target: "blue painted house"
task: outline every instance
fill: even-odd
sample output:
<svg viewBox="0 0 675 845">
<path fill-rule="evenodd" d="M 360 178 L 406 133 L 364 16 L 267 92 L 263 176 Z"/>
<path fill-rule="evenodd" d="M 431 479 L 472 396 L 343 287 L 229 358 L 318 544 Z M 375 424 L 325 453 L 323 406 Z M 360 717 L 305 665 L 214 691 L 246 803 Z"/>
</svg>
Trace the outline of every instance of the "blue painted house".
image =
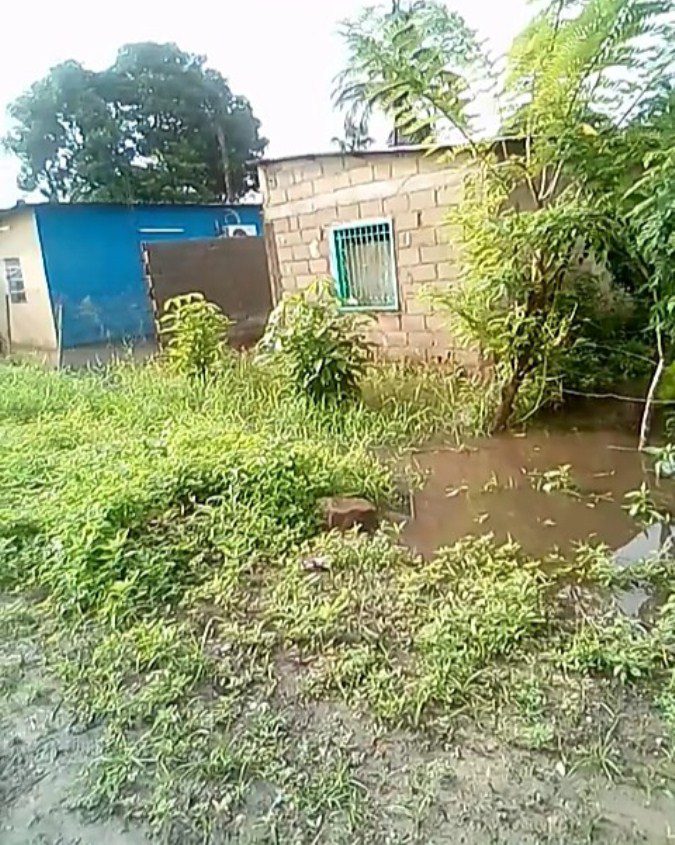
<svg viewBox="0 0 675 845">
<path fill-rule="evenodd" d="M 0 338 L 11 338 L 12 347 L 32 349 L 50 353 L 56 350 L 59 325 L 64 349 L 151 339 L 155 333 L 143 269 L 142 246 L 148 242 L 262 234 L 261 211 L 258 205 L 185 205 L 51 204 L 18 205 L 0 213 L 0 305 Z"/>
</svg>

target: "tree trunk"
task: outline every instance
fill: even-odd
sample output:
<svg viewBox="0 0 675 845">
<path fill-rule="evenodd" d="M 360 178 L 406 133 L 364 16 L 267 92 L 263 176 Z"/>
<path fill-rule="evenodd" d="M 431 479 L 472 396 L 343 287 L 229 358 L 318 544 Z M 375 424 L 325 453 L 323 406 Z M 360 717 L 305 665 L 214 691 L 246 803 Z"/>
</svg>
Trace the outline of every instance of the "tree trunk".
<svg viewBox="0 0 675 845">
<path fill-rule="evenodd" d="M 639 451 L 643 451 L 647 444 L 652 416 L 654 398 L 662 375 L 665 364 L 665 357 L 662 331 L 660 322 L 658 321 L 655 329 L 658 358 L 657 365 L 650 383 L 645 401 L 645 405 L 641 421 L 638 447 Z"/>
<path fill-rule="evenodd" d="M 645 405 L 641 421 L 638 447 L 639 451 L 643 451 L 647 443 L 649 435 L 653 406 L 653 401 L 664 367 L 664 359 L 661 357 L 658 362 L 651 381 L 649 387 L 645 402 Z"/>
<path fill-rule="evenodd" d="M 502 431 L 506 429 L 513 410 L 514 403 L 523 377 L 516 371 L 509 381 L 502 387 L 501 400 L 493 422 L 493 431 Z"/>
<path fill-rule="evenodd" d="M 223 178 L 224 198 L 227 203 L 233 200 L 233 192 L 232 177 L 229 157 L 225 135 L 221 126 L 218 126 L 216 130 L 219 149 L 221 157 L 223 172 Z"/>
</svg>

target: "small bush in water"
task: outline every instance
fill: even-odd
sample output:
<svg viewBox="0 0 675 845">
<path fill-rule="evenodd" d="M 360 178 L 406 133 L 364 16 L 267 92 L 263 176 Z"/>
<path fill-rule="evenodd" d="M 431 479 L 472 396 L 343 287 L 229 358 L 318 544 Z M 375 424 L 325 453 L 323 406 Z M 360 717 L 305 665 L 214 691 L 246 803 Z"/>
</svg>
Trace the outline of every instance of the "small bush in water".
<svg viewBox="0 0 675 845">
<path fill-rule="evenodd" d="M 228 352 L 227 337 L 231 322 L 218 306 L 208 301 L 199 293 L 192 293 L 175 297 L 167 301 L 163 315 L 160 319 L 160 333 L 165 345 L 166 357 L 171 368 L 178 373 L 203 379 L 216 373 L 225 361 Z"/>
<path fill-rule="evenodd" d="M 364 375 L 368 360 L 368 345 L 359 333 L 359 325 L 355 318 L 340 311 L 338 303 L 330 291 L 329 282 L 320 282 L 299 293 L 283 299 L 272 314 L 260 346 L 263 355 L 279 360 L 291 383 L 298 391 L 306 393 L 314 402 L 336 401 L 341 402 L 358 395 L 360 378 Z"/>
</svg>

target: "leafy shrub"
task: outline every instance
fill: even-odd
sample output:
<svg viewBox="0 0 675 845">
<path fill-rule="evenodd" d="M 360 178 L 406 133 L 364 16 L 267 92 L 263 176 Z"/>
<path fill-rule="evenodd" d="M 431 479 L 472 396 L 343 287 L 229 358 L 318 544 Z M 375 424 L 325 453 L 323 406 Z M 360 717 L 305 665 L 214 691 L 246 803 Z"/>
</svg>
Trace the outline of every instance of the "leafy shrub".
<svg viewBox="0 0 675 845">
<path fill-rule="evenodd" d="M 222 367 L 227 355 L 227 334 L 232 323 L 216 304 L 207 301 L 201 293 L 192 293 L 175 297 L 167 301 L 164 313 L 160 320 L 160 334 L 165 344 L 167 359 L 171 368 L 179 373 L 202 379 L 214 374 Z"/>
<path fill-rule="evenodd" d="M 359 380 L 364 374 L 368 359 L 368 346 L 359 332 L 359 324 L 353 316 L 341 312 L 327 282 L 320 282 L 297 294 L 283 299 L 271 315 L 265 334 L 260 344 L 262 353 L 279 361 L 289 381 L 297 391 L 305 394 L 315 402 L 343 402 L 359 394 Z"/>
</svg>

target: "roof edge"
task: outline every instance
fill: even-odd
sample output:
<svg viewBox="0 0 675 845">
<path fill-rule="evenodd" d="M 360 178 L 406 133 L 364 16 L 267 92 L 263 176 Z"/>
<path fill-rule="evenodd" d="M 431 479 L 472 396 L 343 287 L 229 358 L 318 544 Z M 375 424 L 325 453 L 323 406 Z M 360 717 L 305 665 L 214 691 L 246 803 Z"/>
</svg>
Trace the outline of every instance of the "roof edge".
<svg viewBox="0 0 675 845">
<path fill-rule="evenodd" d="M 262 210 L 262 203 L 178 203 L 127 202 L 45 202 L 21 202 L 9 208 L 0 209 L 0 215 L 6 215 L 34 209 L 55 208 L 63 209 L 76 208 L 180 208 L 239 209 L 247 208 Z"/>
<path fill-rule="evenodd" d="M 334 150 L 302 153 L 275 157 L 268 157 L 260 159 L 254 162 L 261 166 L 279 163 L 303 160 L 313 160 L 321 158 L 367 158 L 372 156 L 409 154 L 414 153 L 429 153 L 437 151 L 458 150 L 470 148 L 470 144 L 466 142 L 459 143 L 402 145 L 349 151 Z M 524 142 L 524 136 L 497 136 L 497 137 L 482 139 L 475 143 L 480 144 L 487 144 L 491 145 L 506 142 Z"/>
</svg>

